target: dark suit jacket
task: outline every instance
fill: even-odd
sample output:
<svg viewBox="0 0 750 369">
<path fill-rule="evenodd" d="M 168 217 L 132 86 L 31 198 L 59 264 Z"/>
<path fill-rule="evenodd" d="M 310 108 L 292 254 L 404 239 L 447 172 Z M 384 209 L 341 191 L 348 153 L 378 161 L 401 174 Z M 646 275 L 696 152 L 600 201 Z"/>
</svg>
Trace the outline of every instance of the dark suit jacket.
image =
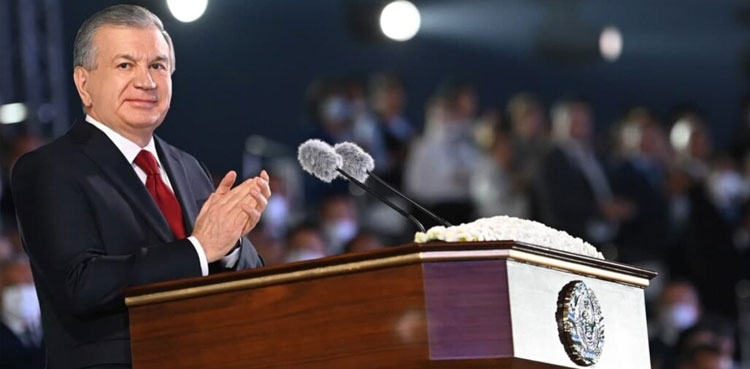
<svg viewBox="0 0 750 369">
<path fill-rule="evenodd" d="M 12 187 L 23 243 L 29 255 L 40 300 L 49 369 L 78 368 L 101 364 L 129 363 L 131 359 L 128 317 L 121 290 L 126 287 L 201 275 L 199 257 L 188 239 L 175 240 L 165 219 L 127 160 L 105 134 L 88 122 L 77 122 L 66 135 L 20 158 L 13 169 Z M 195 158 L 155 137 L 157 150 L 182 207 L 187 235 L 191 233 L 196 216 L 203 203 L 214 189 L 208 172 Z M 249 241 L 243 239 L 237 269 L 251 268 L 262 265 L 262 261 Z M 222 268 L 211 264 L 212 272 Z"/>
<path fill-rule="evenodd" d="M 587 224 L 590 220 L 598 218 L 600 214 L 594 193 L 587 179 L 579 168 L 560 147 L 554 147 L 544 157 L 541 170 L 537 179 L 536 185 L 541 207 L 541 221 L 554 228 L 562 230 L 572 235 L 590 241 L 587 236 Z"/>
</svg>

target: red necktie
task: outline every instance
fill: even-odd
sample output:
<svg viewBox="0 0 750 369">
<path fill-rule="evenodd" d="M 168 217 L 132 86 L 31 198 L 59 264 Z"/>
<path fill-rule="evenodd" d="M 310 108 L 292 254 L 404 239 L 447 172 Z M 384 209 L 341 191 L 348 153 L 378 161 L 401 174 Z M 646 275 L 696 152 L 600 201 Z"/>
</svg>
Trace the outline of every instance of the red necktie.
<svg viewBox="0 0 750 369">
<path fill-rule="evenodd" d="M 186 237 L 182 216 L 182 209 L 176 197 L 162 179 L 155 157 L 149 151 L 141 150 L 133 162 L 147 174 L 146 187 L 167 221 L 173 233 L 177 239 L 182 239 Z"/>
</svg>

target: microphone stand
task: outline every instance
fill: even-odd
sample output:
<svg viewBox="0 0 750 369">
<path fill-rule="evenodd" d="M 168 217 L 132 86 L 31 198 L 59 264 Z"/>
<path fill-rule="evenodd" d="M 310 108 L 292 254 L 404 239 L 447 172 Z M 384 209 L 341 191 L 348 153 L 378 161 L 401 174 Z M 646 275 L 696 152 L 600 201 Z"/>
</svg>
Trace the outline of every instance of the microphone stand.
<svg viewBox="0 0 750 369">
<path fill-rule="evenodd" d="M 383 202 L 403 216 L 407 218 L 414 223 L 421 232 L 426 232 L 425 227 L 412 215 L 401 209 L 384 197 L 365 185 L 361 182 L 356 179 L 346 172 L 339 168 L 336 170 L 343 175 L 351 182 L 355 184 L 367 192 L 371 194 Z"/>
<path fill-rule="evenodd" d="M 404 195 L 370 171 L 368 171 L 369 176 L 373 178 L 391 191 L 397 194 L 401 198 L 407 201 L 421 211 L 425 213 L 438 222 L 444 226 L 449 227 L 453 226 L 452 224 L 428 210 L 409 198 Z"/>
</svg>

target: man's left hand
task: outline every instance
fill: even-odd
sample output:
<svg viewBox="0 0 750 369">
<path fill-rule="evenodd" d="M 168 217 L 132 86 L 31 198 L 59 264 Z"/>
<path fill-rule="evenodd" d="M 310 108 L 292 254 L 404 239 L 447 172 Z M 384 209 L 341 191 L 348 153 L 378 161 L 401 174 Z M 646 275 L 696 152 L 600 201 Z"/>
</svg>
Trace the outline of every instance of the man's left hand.
<svg viewBox="0 0 750 369">
<path fill-rule="evenodd" d="M 267 206 L 271 193 L 269 182 L 269 177 L 266 171 L 262 170 L 259 177 L 253 178 L 255 188 L 250 191 L 251 196 L 248 200 L 241 203 L 242 209 L 248 214 L 248 219 L 242 232 L 243 236 L 247 235 L 258 223 L 261 215 Z"/>
</svg>

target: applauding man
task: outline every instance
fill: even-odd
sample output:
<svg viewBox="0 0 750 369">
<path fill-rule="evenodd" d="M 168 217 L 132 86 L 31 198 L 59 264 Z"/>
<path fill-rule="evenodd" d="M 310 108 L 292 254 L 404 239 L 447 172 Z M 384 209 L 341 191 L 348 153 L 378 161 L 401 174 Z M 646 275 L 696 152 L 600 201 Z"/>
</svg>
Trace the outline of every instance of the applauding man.
<svg viewBox="0 0 750 369">
<path fill-rule="evenodd" d="M 271 196 L 266 172 L 235 186 L 236 174 L 229 171 L 215 192 L 207 170 L 195 158 L 154 136 L 154 131 L 164 120 L 170 105 L 175 58 L 172 42 L 158 17 L 140 6 L 120 5 L 102 10 L 84 22 L 77 34 L 74 46 L 74 81 L 86 114 L 67 134 L 47 145 L 22 157 L 13 168 L 12 185 L 23 241 L 30 258 L 40 301 L 49 368 L 106 368 L 131 366 L 128 317 L 120 290 L 126 287 L 223 271 L 257 267 L 263 264 L 252 245 L 243 237 L 255 227 Z"/>
</svg>

